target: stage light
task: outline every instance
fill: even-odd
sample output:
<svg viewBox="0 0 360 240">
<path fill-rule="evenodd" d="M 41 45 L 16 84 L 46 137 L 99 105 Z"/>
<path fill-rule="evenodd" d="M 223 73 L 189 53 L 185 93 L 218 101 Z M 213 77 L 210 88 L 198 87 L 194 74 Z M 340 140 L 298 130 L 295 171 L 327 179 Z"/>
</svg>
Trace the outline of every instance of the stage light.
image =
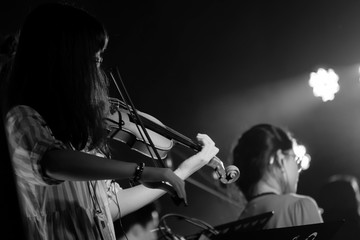
<svg viewBox="0 0 360 240">
<path fill-rule="evenodd" d="M 295 141 L 294 146 L 294 152 L 297 157 L 297 162 L 300 166 L 301 171 L 306 170 L 310 167 L 311 158 L 309 154 L 308 154 L 305 146 L 303 145 L 297 144 Z"/>
<path fill-rule="evenodd" d="M 307 170 L 310 166 L 311 158 L 309 154 L 306 154 L 302 157 L 301 162 L 301 169 L 303 170 Z"/>
<path fill-rule="evenodd" d="M 324 102 L 333 100 L 335 96 L 335 94 L 339 91 L 340 87 L 338 83 L 339 78 L 337 74 L 335 73 L 333 69 L 330 69 L 326 70 L 322 68 L 319 68 L 317 72 L 313 72 L 310 74 L 309 85 L 313 88 L 313 92 L 316 97 L 321 97 Z"/>
</svg>

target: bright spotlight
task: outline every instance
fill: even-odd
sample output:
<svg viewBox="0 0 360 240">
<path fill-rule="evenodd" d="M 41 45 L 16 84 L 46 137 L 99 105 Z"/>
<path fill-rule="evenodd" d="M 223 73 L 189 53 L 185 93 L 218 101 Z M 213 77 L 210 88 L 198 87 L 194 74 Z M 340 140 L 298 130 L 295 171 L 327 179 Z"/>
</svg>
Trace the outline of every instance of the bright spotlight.
<svg viewBox="0 0 360 240">
<path fill-rule="evenodd" d="M 298 144 L 295 142 L 293 147 L 295 155 L 296 155 L 297 159 L 297 164 L 299 165 L 300 169 L 300 171 L 306 170 L 310 167 L 311 157 L 307 152 L 306 147 L 303 145 Z"/>
<path fill-rule="evenodd" d="M 317 72 L 313 72 L 310 74 L 309 85 L 313 88 L 313 92 L 316 97 L 321 97 L 324 102 L 333 100 L 335 96 L 335 92 L 336 93 L 339 91 L 340 87 L 338 83 L 339 78 L 337 74 L 331 69 L 326 70 L 322 68 L 319 68 Z"/>
<path fill-rule="evenodd" d="M 303 170 L 307 170 L 310 166 L 311 158 L 309 154 L 305 154 L 301 160 L 301 169 Z"/>
</svg>

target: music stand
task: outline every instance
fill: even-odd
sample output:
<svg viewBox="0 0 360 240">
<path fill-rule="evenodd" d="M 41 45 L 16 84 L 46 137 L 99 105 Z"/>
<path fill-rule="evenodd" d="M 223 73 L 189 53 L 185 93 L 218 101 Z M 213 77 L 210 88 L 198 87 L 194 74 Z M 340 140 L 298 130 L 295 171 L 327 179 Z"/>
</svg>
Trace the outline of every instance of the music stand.
<svg viewBox="0 0 360 240">
<path fill-rule="evenodd" d="M 225 234 L 229 232 L 238 232 L 262 230 L 263 228 L 272 216 L 273 216 L 274 212 L 272 211 L 250 217 L 242 219 L 228 223 L 220 225 L 213 227 L 221 234 Z"/>
<path fill-rule="evenodd" d="M 240 240 L 266 239 L 289 240 L 329 240 L 333 238 L 343 224 L 345 220 L 338 220 L 340 221 L 335 221 L 323 223 L 305 225 L 290 227 L 250 231 L 227 232 L 226 234 L 217 235 L 210 238 L 212 240 Z"/>
<path fill-rule="evenodd" d="M 240 232 L 255 231 L 263 229 L 263 228 L 275 212 L 271 211 L 254 216 L 219 225 L 214 227 L 214 229 L 219 233 L 215 235 L 214 233 L 210 232 L 207 230 L 205 230 L 200 233 L 186 237 L 187 240 L 196 239 L 213 239 L 213 237 L 226 235 L 235 232 Z"/>
</svg>

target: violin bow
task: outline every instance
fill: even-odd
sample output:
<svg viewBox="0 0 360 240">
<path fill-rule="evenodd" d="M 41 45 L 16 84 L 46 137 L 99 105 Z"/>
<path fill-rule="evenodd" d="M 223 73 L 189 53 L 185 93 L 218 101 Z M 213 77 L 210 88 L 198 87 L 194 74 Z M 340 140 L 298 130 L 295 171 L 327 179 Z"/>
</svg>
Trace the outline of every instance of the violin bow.
<svg viewBox="0 0 360 240">
<path fill-rule="evenodd" d="M 138 114 L 136 109 L 126 89 L 125 85 L 119 72 L 118 68 L 116 68 L 116 72 L 124 92 L 123 94 L 122 92 L 118 85 L 112 72 L 110 72 L 110 75 L 119 93 L 125 104 L 128 111 L 134 115 L 138 124 L 135 124 L 137 127 L 144 140 L 148 140 L 150 146 L 154 151 L 156 158 L 160 161 L 155 161 L 151 151 L 150 150 L 148 144 L 145 144 L 147 147 L 152 160 L 157 167 L 166 167 L 157 151 L 155 146 L 144 125 L 141 119 Z M 140 132 L 139 126 L 143 130 L 141 131 Z M 143 136 L 142 131 L 145 135 L 146 136 Z M 159 166 L 159 162 L 161 163 Z M 126 97 L 123 96 L 125 95 Z"/>
<path fill-rule="evenodd" d="M 138 114 L 136 109 L 127 91 L 118 68 L 116 68 L 116 73 L 121 84 L 123 91 L 123 93 L 118 85 L 116 80 L 112 72 L 109 73 L 117 89 L 117 90 L 124 102 L 128 111 L 134 115 L 138 123 L 136 125 L 143 139 L 144 140 L 148 140 L 150 146 L 155 154 L 158 161 L 156 161 L 149 148 L 148 144 L 145 144 L 148 149 L 150 155 L 152 160 L 156 167 L 160 167 L 165 168 L 166 166 L 158 153 L 156 148 L 141 119 Z M 185 200 L 178 198 L 177 194 L 173 188 L 169 184 L 160 182 L 161 183 L 145 183 L 149 186 L 155 188 L 161 188 L 170 193 L 171 197 L 176 205 L 180 205 Z M 144 137 L 142 133 L 139 128 L 141 128 L 145 135 Z"/>
</svg>

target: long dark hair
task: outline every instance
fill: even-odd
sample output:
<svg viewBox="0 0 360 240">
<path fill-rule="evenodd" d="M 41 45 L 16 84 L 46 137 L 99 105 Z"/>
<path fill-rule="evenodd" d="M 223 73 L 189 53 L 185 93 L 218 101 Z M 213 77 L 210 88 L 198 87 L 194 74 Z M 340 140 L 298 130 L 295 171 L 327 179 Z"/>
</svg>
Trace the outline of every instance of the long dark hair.
<svg viewBox="0 0 360 240">
<path fill-rule="evenodd" d="M 280 149 L 284 151 L 292 149 L 293 144 L 291 134 L 288 132 L 278 127 L 268 124 L 258 124 L 246 131 L 238 140 L 233 150 L 233 164 L 238 167 L 241 173 L 239 179 L 236 183 L 247 199 L 251 197 L 254 185 L 262 178 L 269 164 L 270 157 L 276 153 L 276 151 Z"/>
<path fill-rule="evenodd" d="M 22 104 L 32 107 L 42 115 L 56 137 L 66 143 L 71 143 L 78 151 L 86 146 L 91 149 L 102 145 L 105 133 L 103 123 L 103 118 L 107 108 L 108 84 L 105 76 L 98 67 L 95 58 L 96 52 L 101 52 L 106 48 L 108 37 L 106 30 L 98 20 L 84 10 L 66 4 L 54 3 L 49 3 L 38 6 L 28 15 L 24 24 L 21 28 L 18 45 L 8 84 L 6 101 L 6 111 L 10 110 L 14 106 Z"/>
</svg>

